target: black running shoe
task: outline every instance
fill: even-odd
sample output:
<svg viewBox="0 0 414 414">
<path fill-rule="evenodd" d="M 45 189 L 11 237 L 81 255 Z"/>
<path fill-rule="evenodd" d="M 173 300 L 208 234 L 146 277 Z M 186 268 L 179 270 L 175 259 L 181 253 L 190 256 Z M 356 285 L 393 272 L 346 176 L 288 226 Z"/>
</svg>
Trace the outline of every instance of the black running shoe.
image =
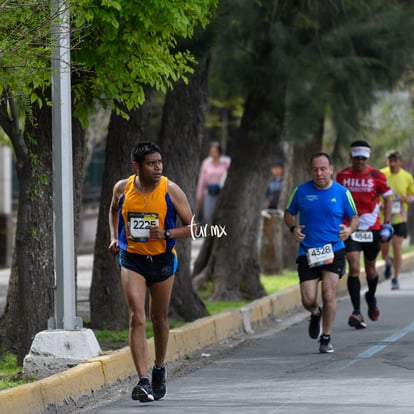
<svg viewBox="0 0 414 414">
<path fill-rule="evenodd" d="M 330 341 L 331 340 L 330 335 L 321 335 L 319 340 L 320 344 L 319 351 L 321 353 L 330 353 L 334 352 L 333 346 L 332 345 Z"/>
<path fill-rule="evenodd" d="M 320 323 L 322 314 L 322 310 L 321 307 L 318 307 L 318 313 L 315 315 L 311 314 L 310 319 L 308 331 L 309 332 L 309 336 L 313 339 L 317 339 L 319 336 L 321 332 L 321 328 Z"/>
<path fill-rule="evenodd" d="M 380 315 L 380 311 L 377 305 L 377 302 L 375 296 L 370 295 L 369 292 L 365 292 L 365 297 L 368 307 L 368 314 L 369 318 L 373 321 L 377 321 L 378 320 Z"/>
<path fill-rule="evenodd" d="M 167 371 L 165 365 L 164 365 L 160 368 L 159 368 L 154 365 L 153 369 L 152 370 L 152 381 L 153 395 L 155 400 L 159 400 L 164 399 L 167 393 L 166 381 L 167 375 Z"/>
<path fill-rule="evenodd" d="M 391 281 L 391 289 L 394 290 L 398 290 L 399 288 L 399 283 L 398 279 L 393 278 Z"/>
<path fill-rule="evenodd" d="M 134 400 L 138 400 L 141 402 L 150 402 L 154 401 L 154 398 L 152 388 L 149 379 L 145 377 L 142 377 L 139 381 L 137 385 L 133 388 L 132 395 L 132 399 Z"/>
<path fill-rule="evenodd" d="M 348 321 L 349 326 L 353 327 L 356 329 L 363 329 L 367 326 L 361 314 L 358 314 L 354 313 L 350 315 Z"/>
</svg>

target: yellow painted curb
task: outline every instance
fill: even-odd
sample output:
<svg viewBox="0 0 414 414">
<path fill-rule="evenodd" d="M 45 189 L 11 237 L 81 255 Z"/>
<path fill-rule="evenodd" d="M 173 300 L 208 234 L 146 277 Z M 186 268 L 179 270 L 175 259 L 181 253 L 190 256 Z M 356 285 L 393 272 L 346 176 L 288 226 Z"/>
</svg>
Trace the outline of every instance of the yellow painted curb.
<svg viewBox="0 0 414 414">
<path fill-rule="evenodd" d="M 135 369 L 132 357 L 128 346 L 124 348 L 106 353 L 91 360 L 91 362 L 98 362 L 101 366 L 104 378 L 105 384 L 110 384 L 134 374 L 136 372 Z"/>
<path fill-rule="evenodd" d="M 170 331 L 169 344 L 168 343 L 167 360 L 173 361 L 183 357 L 192 352 L 218 342 L 226 338 L 241 332 L 243 327 L 240 310 L 236 309 L 232 311 L 228 311 L 212 316 L 205 317 L 188 324 L 180 328 L 176 328 Z"/>
<path fill-rule="evenodd" d="M 99 362 L 92 362 L 88 361 L 61 373 L 55 374 L 47 378 L 31 383 L 5 390 L 0 392 L 0 405 L 2 414 L 14 413 L 25 414 L 34 414 L 41 413 L 48 407 L 56 404 L 56 402 L 62 403 L 68 398 L 73 398 L 73 396 L 87 395 L 102 387 L 105 383 L 102 366 Z"/>
<path fill-rule="evenodd" d="M 35 383 L 21 385 L 16 387 L 4 390 L 0 392 L 0 402 L 1 412 L 5 414 L 11 414 L 15 413 L 24 414 L 34 414 L 41 413 L 44 407 L 40 381 L 34 382 Z"/>
</svg>

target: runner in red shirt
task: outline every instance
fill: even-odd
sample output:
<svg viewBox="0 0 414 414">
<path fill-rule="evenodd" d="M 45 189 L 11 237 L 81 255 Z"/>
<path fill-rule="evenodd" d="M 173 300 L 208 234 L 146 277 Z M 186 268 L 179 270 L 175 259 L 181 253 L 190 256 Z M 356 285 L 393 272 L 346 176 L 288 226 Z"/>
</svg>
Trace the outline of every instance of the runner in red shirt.
<svg viewBox="0 0 414 414">
<path fill-rule="evenodd" d="M 360 256 L 362 250 L 364 257 L 364 263 L 367 280 L 368 290 L 364 295 L 368 306 L 368 317 L 374 321 L 378 320 L 380 313 L 375 296 L 378 280 L 378 274 L 376 270 L 376 259 L 379 252 L 381 241 L 389 240 L 393 233 L 393 227 L 389 224 L 391 215 L 391 200 L 392 190 L 388 185 L 385 175 L 380 171 L 368 165 L 367 161 L 370 155 L 370 145 L 364 141 L 356 141 L 351 144 L 350 153 L 352 165 L 338 172 L 336 178 L 337 182 L 349 189 L 355 202 L 358 212 L 360 223 L 358 230 L 351 235 L 345 243 L 349 272 L 347 282 L 348 290 L 353 307 L 353 311 L 348 320 L 348 324 L 358 330 L 366 327 L 360 308 L 360 297 L 361 285 L 359 277 L 360 273 Z M 380 196 L 384 201 L 384 222 L 381 226 L 380 215 Z"/>
</svg>

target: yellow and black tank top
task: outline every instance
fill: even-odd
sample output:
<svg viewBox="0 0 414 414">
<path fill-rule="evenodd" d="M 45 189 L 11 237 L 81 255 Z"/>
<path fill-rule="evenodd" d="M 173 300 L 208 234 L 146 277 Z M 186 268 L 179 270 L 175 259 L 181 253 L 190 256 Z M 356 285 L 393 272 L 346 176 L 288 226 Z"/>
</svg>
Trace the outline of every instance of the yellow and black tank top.
<svg viewBox="0 0 414 414">
<path fill-rule="evenodd" d="M 135 174 L 129 177 L 124 192 L 119 201 L 118 245 L 122 249 L 128 252 L 143 255 L 156 255 L 164 253 L 174 247 L 175 243 L 175 239 L 170 239 L 166 240 L 162 239 L 153 240 L 149 238 L 149 234 L 148 225 L 156 225 L 162 229 L 171 229 L 176 227 L 176 211 L 168 193 L 168 177 L 162 176 L 160 181 L 156 188 L 150 193 L 146 194 L 142 194 L 137 191 L 135 187 Z"/>
</svg>

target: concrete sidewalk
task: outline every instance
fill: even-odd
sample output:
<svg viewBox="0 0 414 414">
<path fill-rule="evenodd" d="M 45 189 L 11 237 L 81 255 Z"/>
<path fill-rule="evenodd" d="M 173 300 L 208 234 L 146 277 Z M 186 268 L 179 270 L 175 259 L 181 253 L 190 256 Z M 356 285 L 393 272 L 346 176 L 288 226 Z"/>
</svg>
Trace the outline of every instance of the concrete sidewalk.
<svg viewBox="0 0 414 414">
<path fill-rule="evenodd" d="M 93 400 L 98 392 L 124 380 L 135 377 L 135 371 L 128 346 L 123 349 L 105 354 L 58 374 L 53 375 L 48 378 L 0 392 L 0 405 L 2 414 L 14 413 L 29 414 L 51 412 L 63 412 L 73 410 L 79 401 Z M 249 334 L 254 330 L 267 322 L 280 319 L 302 310 L 299 288 L 294 286 L 276 294 L 255 301 L 245 307 L 213 316 L 203 318 L 171 331 L 167 358 L 167 362 L 177 361 L 196 351 L 231 337 L 245 333 Z M 414 254 L 406 254 L 404 258 L 404 269 L 412 268 L 414 261 Z M 340 281 L 338 289 L 338 297 L 347 293 L 346 277 Z M 150 366 L 154 359 L 152 338 L 149 342 L 150 353 L 148 362 Z M 378 262 L 378 272 L 382 274 L 383 262 Z M 85 268 L 88 260 L 85 258 Z M 80 268 L 83 262 L 79 260 Z"/>
</svg>

